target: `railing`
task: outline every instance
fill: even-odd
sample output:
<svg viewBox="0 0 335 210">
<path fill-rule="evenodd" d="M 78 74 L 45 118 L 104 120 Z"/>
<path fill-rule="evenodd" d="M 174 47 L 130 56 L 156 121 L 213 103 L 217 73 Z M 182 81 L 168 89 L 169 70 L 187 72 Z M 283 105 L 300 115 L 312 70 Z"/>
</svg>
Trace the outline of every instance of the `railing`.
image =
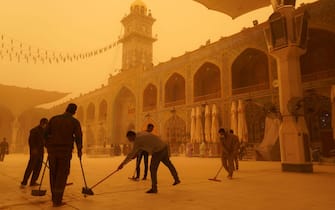
<svg viewBox="0 0 335 210">
<path fill-rule="evenodd" d="M 333 69 L 330 70 L 322 71 L 315 72 L 310 74 L 302 75 L 302 81 L 304 82 L 313 81 L 317 80 L 324 79 L 332 77 L 335 77 L 335 70 Z"/>
<path fill-rule="evenodd" d="M 158 107 L 157 106 L 155 103 L 155 105 L 151 105 L 145 106 L 143 108 L 143 112 L 154 110 Z"/>
<path fill-rule="evenodd" d="M 165 107 L 169 107 L 174 106 L 181 105 L 185 104 L 186 100 L 184 99 L 180 99 L 182 100 L 171 101 L 173 102 L 167 102 L 165 103 Z"/>
<path fill-rule="evenodd" d="M 211 99 L 219 98 L 221 97 L 221 93 L 219 90 L 218 92 L 212 93 L 206 95 L 196 96 L 194 98 L 194 102 L 205 101 Z"/>
<path fill-rule="evenodd" d="M 262 83 L 258 84 L 245 87 L 241 88 L 236 88 L 232 90 L 232 93 L 233 95 L 237 94 L 246 93 L 262 90 L 270 88 L 269 87 L 269 83 L 267 82 Z"/>
</svg>

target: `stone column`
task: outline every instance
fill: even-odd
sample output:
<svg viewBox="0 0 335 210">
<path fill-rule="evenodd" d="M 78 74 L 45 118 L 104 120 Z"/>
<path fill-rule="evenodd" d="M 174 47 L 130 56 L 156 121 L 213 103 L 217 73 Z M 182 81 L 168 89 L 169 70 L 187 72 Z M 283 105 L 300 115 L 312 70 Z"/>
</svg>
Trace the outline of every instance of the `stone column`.
<svg viewBox="0 0 335 210">
<path fill-rule="evenodd" d="M 304 116 L 295 116 L 290 113 L 288 109 L 288 104 L 291 98 L 295 97 L 299 98 L 304 96 L 303 95 L 300 68 L 300 56 L 305 52 L 297 47 L 286 47 L 271 53 L 277 58 L 278 68 L 279 95 L 280 107 L 280 111 L 282 115 L 282 121 L 279 133 L 279 136 L 281 152 L 282 170 L 285 171 L 312 172 L 313 170 L 308 147 L 308 132 L 306 128 Z"/>
<path fill-rule="evenodd" d="M 275 3 L 279 3 L 275 6 L 275 12 L 269 17 L 269 28 L 265 30 L 265 33 L 270 54 L 276 58 L 278 67 L 279 98 L 280 110 L 282 117 L 282 121 L 279 133 L 282 169 L 283 171 L 306 172 L 313 172 L 313 167 L 310 156 L 308 141 L 308 134 L 303 113 L 303 107 L 303 95 L 300 65 L 300 56 L 305 53 L 308 28 L 307 25 L 307 17 L 306 13 L 302 13 L 298 14 L 294 7 L 295 1 L 276 0 Z M 290 107 L 294 110 L 299 110 L 299 113 L 293 113 Z"/>
</svg>

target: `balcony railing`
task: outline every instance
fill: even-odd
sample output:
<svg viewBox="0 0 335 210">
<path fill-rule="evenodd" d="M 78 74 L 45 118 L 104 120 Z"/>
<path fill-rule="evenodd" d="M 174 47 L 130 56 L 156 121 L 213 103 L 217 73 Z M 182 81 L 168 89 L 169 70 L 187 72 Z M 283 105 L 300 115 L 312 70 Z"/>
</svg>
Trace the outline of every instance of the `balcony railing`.
<svg viewBox="0 0 335 210">
<path fill-rule="evenodd" d="M 232 92 L 233 95 L 237 94 L 246 93 L 262 90 L 270 88 L 269 87 L 269 83 L 267 82 L 262 83 L 258 84 L 245 87 L 233 89 Z"/>
<path fill-rule="evenodd" d="M 205 101 L 211 99 L 220 98 L 221 96 L 221 92 L 219 91 L 217 92 L 208 94 L 194 97 L 194 102 Z"/>
<path fill-rule="evenodd" d="M 186 100 L 185 99 L 181 99 L 181 100 L 172 101 L 168 102 L 165 103 L 165 107 L 169 107 L 174 106 L 181 105 L 185 104 Z"/>
</svg>

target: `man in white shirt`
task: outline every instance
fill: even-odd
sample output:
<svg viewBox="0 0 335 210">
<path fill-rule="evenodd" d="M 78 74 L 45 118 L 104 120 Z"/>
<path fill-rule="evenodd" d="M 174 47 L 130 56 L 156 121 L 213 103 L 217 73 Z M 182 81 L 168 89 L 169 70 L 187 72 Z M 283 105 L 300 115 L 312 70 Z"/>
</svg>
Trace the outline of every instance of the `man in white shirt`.
<svg viewBox="0 0 335 210">
<path fill-rule="evenodd" d="M 168 167 L 174 179 L 173 185 L 176 185 L 180 183 L 180 179 L 179 178 L 176 170 L 169 158 L 168 151 L 168 145 L 164 142 L 157 136 L 148 132 L 140 132 L 136 134 L 134 131 L 127 131 L 127 137 L 129 141 L 134 143 L 132 151 L 131 151 L 120 165 L 119 164 L 118 170 L 122 169 L 125 164 L 126 164 L 136 157 L 140 151 L 145 151 L 152 155 L 150 166 L 151 178 L 152 184 L 152 188 L 145 193 L 158 193 L 157 186 L 157 172 L 160 161 L 161 162 Z"/>
</svg>

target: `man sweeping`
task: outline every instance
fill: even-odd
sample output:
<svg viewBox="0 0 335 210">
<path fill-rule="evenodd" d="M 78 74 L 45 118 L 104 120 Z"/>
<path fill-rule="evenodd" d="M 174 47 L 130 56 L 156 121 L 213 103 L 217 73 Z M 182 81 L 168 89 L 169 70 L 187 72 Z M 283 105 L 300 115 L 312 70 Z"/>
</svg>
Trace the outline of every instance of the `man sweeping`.
<svg viewBox="0 0 335 210">
<path fill-rule="evenodd" d="M 47 125 L 49 119 L 43 118 L 40 121 L 39 125 L 31 129 L 30 132 L 28 141 L 29 145 L 30 157 L 24 174 L 23 179 L 21 183 L 21 187 L 22 187 L 26 186 L 29 178 L 32 173 L 32 176 L 30 182 L 30 186 L 36 186 L 40 185 L 36 182 L 39 176 L 42 166 L 44 153 L 45 137 L 45 129 Z"/>
<path fill-rule="evenodd" d="M 226 132 L 224 128 L 221 128 L 219 129 L 220 141 L 222 145 L 222 157 L 221 155 L 222 164 L 225 169 L 228 173 L 227 179 L 232 179 L 234 168 L 234 156 L 235 158 L 238 151 L 238 138 L 236 135 Z"/>
<path fill-rule="evenodd" d="M 77 104 L 70 103 L 67 107 L 65 113 L 52 117 L 49 122 L 46 131 L 47 138 L 46 141 L 46 146 L 48 153 L 49 164 L 50 170 L 50 184 L 52 195 L 53 207 L 59 207 L 65 204 L 62 200 L 66 184 L 67 179 L 69 174 L 72 155 L 72 151 L 74 147 L 74 142 L 76 145 L 78 158 L 81 159 L 82 153 L 82 132 L 80 122 L 72 116 L 76 113 L 77 108 Z"/>
<path fill-rule="evenodd" d="M 148 162 L 149 156 L 148 152 L 144 151 L 140 151 L 136 159 L 136 176 L 132 178 L 136 181 L 138 181 L 140 177 L 140 167 L 142 158 L 143 156 L 144 166 L 144 175 L 142 180 L 146 180 L 147 178 L 148 166 Z M 149 132 L 150 134 L 153 131 L 154 127 L 154 125 L 150 123 L 147 125 L 147 129 L 145 131 Z"/>
<path fill-rule="evenodd" d="M 124 165 L 133 159 L 137 157 L 140 151 L 145 151 L 152 155 L 150 166 L 151 179 L 152 183 L 152 188 L 145 193 L 158 193 L 157 186 L 157 172 L 160 162 L 167 166 L 174 179 L 173 185 L 176 185 L 180 183 L 180 179 L 179 178 L 176 170 L 169 158 L 168 149 L 168 145 L 161 140 L 160 137 L 148 132 L 140 132 L 136 134 L 134 131 L 128 131 L 126 136 L 128 140 L 134 144 L 131 152 L 127 156 L 121 164 L 119 165 L 118 170 L 122 169 Z"/>
</svg>

